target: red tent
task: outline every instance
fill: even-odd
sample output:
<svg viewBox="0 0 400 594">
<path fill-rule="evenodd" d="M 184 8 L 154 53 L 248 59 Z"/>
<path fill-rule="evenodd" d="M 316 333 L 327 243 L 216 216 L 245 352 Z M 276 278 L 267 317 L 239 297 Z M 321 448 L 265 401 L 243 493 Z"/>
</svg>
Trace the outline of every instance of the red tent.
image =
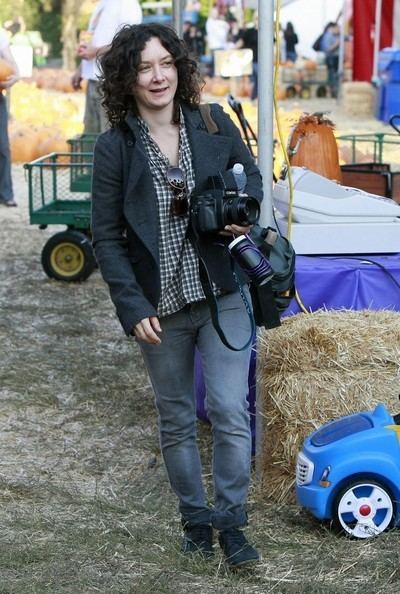
<svg viewBox="0 0 400 594">
<path fill-rule="evenodd" d="M 352 20 L 353 28 L 354 49 L 353 58 L 353 80 L 358 81 L 371 81 L 374 74 L 374 62 L 377 58 L 376 54 L 381 48 L 399 46 L 400 16 L 400 0 L 352 0 L 353 10 L 353 16 Z M 375 39 L 375 29 L 378 34 L 380 29 L 379 43 Z"/>
</svg>

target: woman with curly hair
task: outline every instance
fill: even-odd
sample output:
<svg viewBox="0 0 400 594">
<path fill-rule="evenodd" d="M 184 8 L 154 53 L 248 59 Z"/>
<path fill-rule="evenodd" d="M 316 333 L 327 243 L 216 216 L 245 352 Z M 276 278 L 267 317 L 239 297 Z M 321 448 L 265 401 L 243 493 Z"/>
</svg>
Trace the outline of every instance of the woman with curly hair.
<svg viewBox="0 0 400 594">
<path fill-rule="evenodd" d="M 237 567 L 256 562 L 259 556 L 255 548 L 250 545 L 241 529 L 247 524 L 246 501 L 250 477 L 251 439 L 247 399 L 250 346 L 234 351 L 225 346 L 214 329 L 199 273 L 199 251 L 207 266 L 218 305 L 219 319 L 227 338 L 243 345 L 249 335 L 249 320 L 232 272 L 226 245 L 234 236 L 249 232 L 250 226 L 227 225 L 220 231 L 199 236 L 197 250 L 189 238 L 191 196 L 207 192 L 210 177 L 223 174 L 237 162 L 243 163 L 247 176 L 246 192 L 260 201 L 262 197 L 261 176 L 236 126 L 217 104 L 210 107 L 218 132 L 210 135 L 199 111 L 201 80 L 197 63 L 190 58 L 185 44 L 170 27 L 156 23 L 123 27 L 101 59 L 103 103 L 112 128 L 98 137 L 94 156 L 92 229 L 94 249 L 101 272 L 107 284 L 120 321 L 127 335 L 133 335 L 139 344 L 153 386 L 159 419 L 161 449 L 171 485 L 178 498 L 184 534 L 182 547 L 183 553 L 198 553 L 209 558 L 213 553 L 213 528 L 219 532 L 219 542 L 230 566 Z M 209 505 L 202 479 L 202 468 L 196 440 L 196 402 L 194 390 L 195 348 L 201 356 L 207 392 L 207 412 L 212 424 L 214 445 L 213 458 L 214 506 Z"/>
</svg>

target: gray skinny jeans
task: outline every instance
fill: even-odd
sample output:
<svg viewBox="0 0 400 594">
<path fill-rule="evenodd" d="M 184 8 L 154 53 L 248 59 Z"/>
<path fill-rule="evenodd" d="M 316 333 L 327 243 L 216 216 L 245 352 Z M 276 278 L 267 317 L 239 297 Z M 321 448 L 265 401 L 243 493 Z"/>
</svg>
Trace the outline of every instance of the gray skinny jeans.
<svg viewBox="0 0 400 594">
<path fill-rule="evenodd" d="M 251 435 L 247 400 L 249 367 L 251 346 L 243 351 L 235 352 L 224 346 L 212 325 L 208 306 L 204 300 L 187 306 L 172 315 L 161 318 L 161 345 L 151 345 L 139 342 L 155 393 L 155 398 L 159 419 L 161 449 L 172 488 L 178 497 L 182 522 L 193 525 L 211 523 L 217 531 L 246 525 L 247 517 L 245 507 L 250 477 L 251 451 Z M 200 352 L 207 395 L 205 403 L 208 416 L 212 425 L 213 445 L 214 508 L 207 505 L 202 477 L 202 468 L 196 440 L 196 396 L 194 392 L 194 369 L 195 347 Z M 243 346 L 250 333 L 250 323 L 239 292 L 218 297 L 218 304 L 220 324 L 231 343 L 236 346 Z"/>
</svg>

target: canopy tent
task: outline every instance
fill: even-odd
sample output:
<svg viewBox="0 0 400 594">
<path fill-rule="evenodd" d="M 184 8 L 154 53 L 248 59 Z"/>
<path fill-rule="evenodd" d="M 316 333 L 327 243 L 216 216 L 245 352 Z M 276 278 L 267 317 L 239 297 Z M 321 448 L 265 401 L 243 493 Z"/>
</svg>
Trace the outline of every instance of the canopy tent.
<svg viewBox="0 0 400 594">
<path fill-rule="evenodd" d="M 345 27 L 350 21 L 352 26 L 354 43 L 353 60 L 353 80 L 377 82 L 377 69 L 380 50 L 386 47 L 400 47 L 400 0 L 343 0 L 342 23 Z M 301 0 L 281 0 L 282 7 L 295 3 L 301 5 Z M 321 3 L 329 0 L 313 0 L 313 3 L 317 1 Z"/>
</svg>

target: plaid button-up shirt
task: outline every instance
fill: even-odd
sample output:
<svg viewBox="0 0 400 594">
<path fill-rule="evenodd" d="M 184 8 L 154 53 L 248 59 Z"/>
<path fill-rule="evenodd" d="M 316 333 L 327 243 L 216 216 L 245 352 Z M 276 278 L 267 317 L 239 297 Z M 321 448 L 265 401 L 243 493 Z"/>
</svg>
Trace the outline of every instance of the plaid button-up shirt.
<svg viewBox="0 0 400 594">
<path fill-rule="evenodd" d="M 150 170 L 152 175 L 158 203 L 158 219 L 161 286 L 161 295 L 158 307 L 158 316 L 163 317 L 171 314 L 182 308 L 187 304 L 201 300 L 205 298 L 199 276 L 198 260 L 194 249 L 186 235 L 189 221 L 189 214 L 183 217 L 171 215 L 171 204 L 173 197 L 173 191 L 167 182 L 166 172 L 170 165 L 168 159 L 162 152 L 150 135 L 148 127 L 144 120 L 138 117 L 141 138 L 148 156 Z M 191 151 L 183 115 L 181 111 L 180 124 L 179 161 L 178 165 L 184 172 L 189 201 L 195 182 Z"/>
</svg>

